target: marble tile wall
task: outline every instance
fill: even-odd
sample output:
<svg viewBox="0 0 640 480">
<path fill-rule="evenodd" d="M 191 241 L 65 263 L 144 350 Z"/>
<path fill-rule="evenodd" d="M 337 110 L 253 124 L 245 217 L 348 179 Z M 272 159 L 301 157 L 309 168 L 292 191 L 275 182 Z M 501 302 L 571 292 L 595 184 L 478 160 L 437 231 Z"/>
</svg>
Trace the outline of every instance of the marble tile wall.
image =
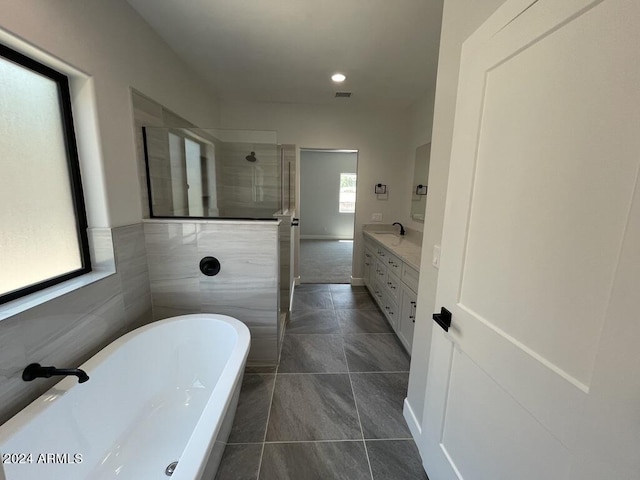
<svg viewBox="0 0 640 480">
<path fill-rule="evenodd" d="M 252 364 L 273 364 L 277 363 L 278 347 L 277 327 L 279 307 L 279 296 L 278 222 L 170 222 L 153 221 L 144 223 L 154 320 L 184 314 L 204 312 L 230 315 L 244 322 L 250 329 L 252 339 L 248 362 Z M 199 269 L 199 261 L 206 256 L 216 257 L 221 265 L 220 274 L 210 277 L 203 275 Z"/>
<path fill-rule="evenodd" d="M 280 187 L 280 157 L 275 144 L 222 143 L 217 159 L 216 166 L 219 179 L 219 205 L 222 216 L 236 218 L 269 218 L 280 209 L 281 194 Z M 251 151 L 255 152 L 257 161 L 253 163 L 248 162 L 245 158 Z"/>
<path fill-rule="evenodd" d="M 89 234 L 95 270 L 107 270 L 115 265 L 116 273 L 101 280 L 19 314 L 0 321 L 0 424 L 5 421 L 52 386 L 59 380 L 54 379 L 25 382 L 20 377 L 25 366 L 33 362 L 61 367 L 76 367 L 117 337 L 151 320 L 151 301 L 142 224 L 111 229 L 90 229 Z"/>
</svg>

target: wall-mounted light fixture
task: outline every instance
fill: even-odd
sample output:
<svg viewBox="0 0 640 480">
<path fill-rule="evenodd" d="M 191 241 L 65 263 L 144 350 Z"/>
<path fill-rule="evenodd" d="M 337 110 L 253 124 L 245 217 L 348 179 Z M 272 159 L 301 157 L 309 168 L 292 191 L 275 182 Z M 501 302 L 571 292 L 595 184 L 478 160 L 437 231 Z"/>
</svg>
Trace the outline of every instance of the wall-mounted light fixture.
<svg viewBox="0 0 640 480">
<path fill-rule="evenodd" d="M 379 183 L 374 186 L 374 190 L 375 194 L 386 194 L 386 185 Z"/>
<path fill-rule="evenodd" d="M 415 193 L 417 195 L 427 195 L 427 191 L 428 189 L 427 185 L 424 185 L 420 184 L 418 185 L 417 185 Z"/>
</svg>

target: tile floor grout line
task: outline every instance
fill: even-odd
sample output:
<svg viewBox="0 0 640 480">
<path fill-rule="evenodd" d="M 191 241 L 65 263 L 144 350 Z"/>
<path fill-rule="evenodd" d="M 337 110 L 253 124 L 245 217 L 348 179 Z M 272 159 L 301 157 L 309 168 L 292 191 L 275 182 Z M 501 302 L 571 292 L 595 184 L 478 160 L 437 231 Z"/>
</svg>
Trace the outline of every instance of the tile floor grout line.
<svg viewBox="0 0 640 480">
<path fill-rule="evenodd" d="M 261 452 L 258 466 L 258 470 L 256 480 L 259 480 L 261 472 L 264 457 L 264 453 L 265 447 L 267 442 L 266 441 L 273 403 L 279 368 L 280 366 L 280 357 L 274 373 L 274 381 L 269 404 L 268 415 L 267 415 L 265 431 L 263 439 Z M 286 330 L 286 323 L 285 325 L 285 332 Z"/>
<path fill-rule="evenodd" d="M 364 440 L 358 438 L 356 439 L 334 439 L 324 440 L 326 439 L 320 440 L 288 440 L 268 441 L 264 443 L 268 444 L 299 444 L 322 443 L 359 443 Z"/>
<path fill-rule="evenodd" d="M 345 370 L 347 371 L 335 372 L 284 372 L 277 374 L 282 376 L 287 375 L 333 375 L 356 374 L 408 374 L 409 371 L 351 371 Z"/>
<path fill-rule="evenodd" d="M 349 366 L 346 353 L 345 345 L 343 341 L 343 353 L 347 366 L 349 382 L 351 387 L 357 417 L 360 428 L 360 432 L 362 437 L 362 441 L 368 466 L 371 479 L 374 480 L 371 464 L 366 443 L 364 436 L 364 433 L 355 393 L 351 376 L 351 372 L 349 370 Z"/>
</svg>

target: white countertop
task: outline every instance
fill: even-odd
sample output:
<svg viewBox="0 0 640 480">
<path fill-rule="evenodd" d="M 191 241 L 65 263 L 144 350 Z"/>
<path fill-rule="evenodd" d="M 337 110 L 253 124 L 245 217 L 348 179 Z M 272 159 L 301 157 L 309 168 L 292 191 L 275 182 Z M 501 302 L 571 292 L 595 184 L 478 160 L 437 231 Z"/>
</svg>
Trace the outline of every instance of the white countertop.
<svg viewBox="0 0 640 480">
<path fill-rule="evenodd" d="M 364 230 L 363 233 L 365 237 L 375 241 L 388 250 L 402 259 L 406 263 L 413 268 L 419 271 L 421 258 L 421 245 L 417 243 L 416 238 L 412 236 L 400 236 L 399 234 L 387 231 L 379 232 Z"/>
</svg>

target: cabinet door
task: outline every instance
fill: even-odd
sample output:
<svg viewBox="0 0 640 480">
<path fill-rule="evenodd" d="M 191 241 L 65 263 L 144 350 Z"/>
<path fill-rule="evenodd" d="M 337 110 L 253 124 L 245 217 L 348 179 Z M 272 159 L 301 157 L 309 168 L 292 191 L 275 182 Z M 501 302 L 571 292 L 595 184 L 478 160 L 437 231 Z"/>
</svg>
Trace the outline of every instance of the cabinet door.
<svg viewBox="0 0 640 480">
<path fill-rule="evenodd" d="M 365 247 L 364 260 L 363 265 L 364 263 L 364 282 L 367 287 L 371 290 L 372 282 L 372 273 L 375 272 L 375 259 L 373 254 L 369 248 Z"/>
<path fill-rule="evenodd" d="M 416 303 L 416 294 L 409 289 L 403 286 L 401 294 L 402 299 L 401 304 L 401 310 L 399 322 L 398 336 L 410 355 L 411 353 L 413 336 L 415 325 Z"/>
<path fill-rule="evenodd" d="M 375 282 L 378 283 L 381 288 L 385 288 L 387 279 L 387 269 L 385 264 L 382 260 L 377 259 L 375 263 L 375 271 L 371 273 L 375 276 Z"/>
<path fill-rule="evenodd" d="M 399 278 L 394 275 L 391 271 L 388 270 L 385 284 L 386 286 L 387 292 L 392 299 L 397 303 L 400 301 L 401 293 L 400 295 L 401 289 L 400 287 L 401 283 Z"/>
<path fill-rule="evenodd" d="M 382 308 L 383 312 L 393 329 L 398 335 L 399 329 L 399 321 L 400 313 L 397 302 L 387 293 L 389 292 L 383 290 L 382 294 L 383 304 Z"/>
</svg>

